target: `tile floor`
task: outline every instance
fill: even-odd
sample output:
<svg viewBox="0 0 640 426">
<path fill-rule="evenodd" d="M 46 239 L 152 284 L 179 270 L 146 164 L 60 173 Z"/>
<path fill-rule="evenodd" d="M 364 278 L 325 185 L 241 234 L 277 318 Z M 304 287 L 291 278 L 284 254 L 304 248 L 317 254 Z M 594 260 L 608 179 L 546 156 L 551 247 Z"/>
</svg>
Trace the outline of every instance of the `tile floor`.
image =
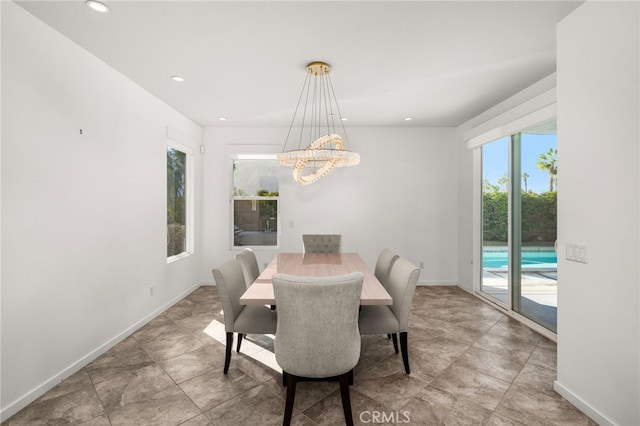
<svg viewBox="0 0 640 426">
<path fill-rule="evenodd" d="M 402 362 L 385 336 L 363 336 L 361 358 L 355 372 L 355 381 L 350 391 L 355 424 L 467 425 L 595 425 L 592 421 L 552 390 L 556 366 L 556 345 L 456 287 L 418 287 L 414 299 L 409 336 L 411 375 L 404 374 Z M 243 353 L 233 353 L 229 375 L 223 375 L 224 345 L 203 331 L 223 319 L 215 287 L 201 287 L 94 361 L 5 422 L 1 426 L 28 425 L 181 425 L 190 426 L 277 425 L 282 423 L 285 394 L 279 373 Z M 344 424 L 337 382 L 305 382 L 298 385 L 293 422 L 297 425 L 335 425 Z M 254 347 L 269 346 L 269 339 L 254 337 Z M 250 351 L 251 341 L 242 344 Z"/>
</svg>

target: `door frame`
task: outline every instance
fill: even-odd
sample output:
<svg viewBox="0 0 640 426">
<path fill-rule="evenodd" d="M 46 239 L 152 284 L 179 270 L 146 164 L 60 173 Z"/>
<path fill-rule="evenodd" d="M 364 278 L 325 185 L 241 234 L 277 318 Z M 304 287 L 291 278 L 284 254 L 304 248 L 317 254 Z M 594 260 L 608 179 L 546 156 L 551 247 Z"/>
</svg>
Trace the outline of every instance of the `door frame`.
<svg viewBox="0 0 640 426">
<path fill-rule="evenodd" d="M 514 213 L 512 203 L 514 202 L 513 191 L 520 190 L 520 184 L 519 179 L 514 180 L 513 176 L 520 175 L 520 164 L 514 165 L 513 159 L 514 154 L 519 156 L 519 146 L 513 142 L 512 136 L 534 124 L 556 118 L 555 103 L 544 109 L 544 114 L 539 111 L 516 121 L 520 123 L 529 121 L 529 125 L 515 131 L 513 126 L 505 126 L 513 133 L 506 135 L 502 135 L 494 140 L 509 136 L 508 151 L 509 160 L 508 175 L 509 179 L 508 192 L 508 250 L 509 254 L 508 291 L 507 303 L 503 305 L 496 299 L 483 292 L 481 288 L 483 271 L 482 264 L 482 254 L 483 246 L 482 231 L 483 227 L 482 220 L 482 149 L 477 149 L 489 141 L 475 145 L 473 152 L 473 255 L 472 259 L 473 269 L 473 292 L 475 296 L 495 307 L 510 317 L 524 324 L 535 331 L 553 341 L 557 343 L 557 334 L 514 310 L 514 278 L 515 274 L 513 260 L 520 255 L 520 239 L 515 235 L 513 226 L 514 214 L 521 215 L 519 206 Z M 513 153 L 514 146 L 517 146 L 518 152 Z M 519 282 L 520 275 L 516 278 Z M 540 117 L 546 117 L 543 121 Z M 517 294 L 520 298 L 520 290 Z"/>
</svg>

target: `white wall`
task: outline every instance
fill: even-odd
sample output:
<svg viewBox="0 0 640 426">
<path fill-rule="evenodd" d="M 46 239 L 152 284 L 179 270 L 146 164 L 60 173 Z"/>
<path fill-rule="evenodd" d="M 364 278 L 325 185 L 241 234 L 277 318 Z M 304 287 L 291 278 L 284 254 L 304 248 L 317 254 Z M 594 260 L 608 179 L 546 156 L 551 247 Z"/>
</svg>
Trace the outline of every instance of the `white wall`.
<svg viewBox="0 0 640 426">
<path fill-rule="evenodd" d="M 587 2 L 558 25 L 558 193 L 559 260 L 558 315 L 558 362 L 556 390 L 601 424 L 640 425 L 640 381 L 639 377 L 640 303 L 640 231 L 640 178 L 639 41 L 640 5 L 636 2 Z M 565 249 L 567 242 L 587 247 L 588 264 L 565 261 Z"/>
<path fill-rule="evenodd" d="M 301 235 L 305 233 L 342 233 L 342 251 L 360 252 L 365 260 L 372 268 L 380 250 L 387 247 L 416 263 L 425 262 L 419 282 L 423 284 L 455 284 L 457 280 L 457 231 L 456 227 L 457 201 L 457 172 L 454 141 L 455 131 L 451 128 L 347 128 L 348 148 L 361 154 L 361 164 L 356 167 L 337 169 L 313 185 L 301 186 L 293 182 L 290 169 L 283 169 L 280 182 L 281 224 L 280 232 L 281 244 L 280 251 L 298 251 L 302 249 Z M 229 194 L 231 171 L 228 157 L 229 145 L 274 144 L 280 151 L 287 133 L 287 128 L 205 128 L 203 137 L 207 150 L 204 158 L 205 228 L 203 278 L 212 281 L 210 270 L 235 254 L 229 247 L 230 216 L 229 211 Z M 275 257 L 276 251 L 256 251 L 261 266 Z"/>
<path fill-rule="evenodd" d="M 14 4 L 2 1 L 2 192 L 1 417 L 5 419 L 185 294 L 199 284 L 200 254 L 166 265 L 166 126 L 189 136 L 199 146 L 201 128 Z M 196 156 L 196 182 L 201 182 L 201 161 Z M 150 285 L 155 286 L 155 296 L 148 295 Z"/>
</svg>

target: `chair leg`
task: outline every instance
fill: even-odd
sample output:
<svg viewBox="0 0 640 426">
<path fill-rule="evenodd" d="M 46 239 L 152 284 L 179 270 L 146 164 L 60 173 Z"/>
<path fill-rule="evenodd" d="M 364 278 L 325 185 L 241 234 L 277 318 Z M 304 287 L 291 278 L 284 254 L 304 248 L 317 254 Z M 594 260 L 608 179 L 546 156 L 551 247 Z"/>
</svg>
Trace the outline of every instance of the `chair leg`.
<svg viewBox="0 0 640 426">
<path fill-rule="evenodd" d="M 387 334 L 388 341 L 389 340 L 391 340 L 392 336 L 391 334 Z"/>
<path fill-rule="evenodd" d="M 227 332 L 226 335 L 226 351 L 224 368 L 223 373 L 227 375 L 228 371 L 231 357 L 232 346 L 233 344 L 233 333 L 231 332 Z"/>
<path fill-rule="evenodd" d="M 398 334 L 395 333 L 391 334 L 391 335 L 394 348 L 396 354 L 399 353 L 398 344 L 397 335 Z"/>
<path fill-rule="evenodd" d="M 243 335 L 242 333 L 238 333 L 237 349 L 236 352 L 239 353 L 240 353 L 240 349 L 242 340 L 243 339 Z"/>
<path fill-rule="evenodd" d="M 286 387 L 287 385 L 287 373 L 284 371 L 282 371 L 282 383 L 283 387 Z"/>
<path fill-rule="evenodd" d="M 350 400 L 349 389 L 349 373 L 345 373 L 339 376 L 340 385 L 340 389 L 342 402 L 345 421 L 347 426 L 353 426 L 353 419 Z"/>
<path fill-rule="evenodd" d="M 291 423 L 292 414 L 294 403 L 296 386 L 297 382 L 297 377 L 291 374 L 287 374 L 287 391 L 285 408 L 285 412 L 283 422 L 283 426 L 289 426 Z"/>
<path fill-rule="evenodd" d="M 354 381 L 354 375 L 353 370 L 354 369 L 350 370 L 348 374 L 349 374 L 349 385 L 353 385 Z"/>
<path fill-rule="evenodd" d="M 409 362 L 408 355 L 408 333 L 406 332 L 401 332 L 400 335 L 400 343 L 402 352 L 402 356 L 405 370 L 406 374 L 410 374 Z"/>
</svg>

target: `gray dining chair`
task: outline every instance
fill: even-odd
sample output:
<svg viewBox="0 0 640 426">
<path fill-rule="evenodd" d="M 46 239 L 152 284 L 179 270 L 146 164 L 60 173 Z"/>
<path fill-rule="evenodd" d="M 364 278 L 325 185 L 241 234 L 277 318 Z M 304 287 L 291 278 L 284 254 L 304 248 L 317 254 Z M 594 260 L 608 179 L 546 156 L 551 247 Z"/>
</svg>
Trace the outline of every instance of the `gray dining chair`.
<svg viewBox="0 0 640 426">
<path fill-rule="evenodd" d="M 254 252 L 251 249 L 247 248 L 236 254 L 235 259 L 239 262 L 242 269 L 247 289 L 257 278 L 260 274 L 259 266 Z"/>
<path fill-rule="evenodd" d="M 277 323 L 276 312 L 263 305 L 253 306 L 239 304 L 239 299 L 246 290 L 245 278 L 241 267 L 238 261 L 232 259 L 212 271 L 222 304 L 224 317 L 226 337 L 226 348 L 225 361 L 223 373 L 227 374 L 230 364 L 234 333 L 238 333 L 238 338 L 236 350 L 239 354 L 243 336 L 247 334 L 275 334 Z"/>
<path fill-rule="evenodd" d="M 420 272 L 418 267 L 404 258 L 399 258 L 393 265 L 389 274 L 386 288 L 393 300 L 392 305 L 376 305 L 362 306 L 359 318 L 359 325 L 360 333 L 364 335 L 375 334 L 391 334 L 397 354 L 397 333 L 399 333 L 403 361 L 406 374 L 410 374 L 408 354 L 408 320 L 416 285 Z"/>
<path fill-rule="evenodd" d="M 337 234 L 303 234 L 302 236 L 304 251 L 306 253 L 340 253 L 341 247 L 341 235 Z"/>
<path fill-rule="evenodd" d="M 259 267 L 256 256 L 252 249 L 247 248 L 236 254 L 235 259 L 239 262 L 242 269 L 245 280 L 246 287 L 249 288 L 255 281 L 259 277 L 260 273 Z M 274 304 L 269 307 L 273 310 L 276 308 Z"/>
<path fill-rule="evenodd" d="M 385 289 L 387 288 L 387 283 L 390 271 L 392 266 L 399 257 L 396 253 L 388 249 L 384 248 L 379 254 L 377 259 L 374 271 L 375 276 Z M 393 340 L 396 353 L 398 353 L 397 343 L 397 339 Z M 388 339 L 392 339 L 392 334 L 387 334 Z"/>
<path fill-rule="evenodd" d="M 363 281 L 363 274 L 358 272 L 338 276 L 326 277 L 301 277 L 282 274 L 275 274 L 272 279 L 276 303 L 278 307 L 277 326 L 275 341 L 275 353 L 276 361 L 283 369 L 283 381 L 287 387 L 284 420 L 284 425 L 290 425 L 295 396 L 296 384 L 300 378 L 321 379 L 338 377 L 345 420 L 348 425 L 353 425 L 349 391 L 349 385 L 353 375 L 353 369 L 359 361 L 361 344 L 361 339 L 358 328 L 358 313 Z"/>
<path fill-rule="evenodd" d="M 386 290 L 389 275 L 391 268 L 395 262 L 400 256 L 387 248 L 381 250 L 379 254 L 375 265 L 374 274 L 376 277 L 385 288 Z"/>
</svg>

